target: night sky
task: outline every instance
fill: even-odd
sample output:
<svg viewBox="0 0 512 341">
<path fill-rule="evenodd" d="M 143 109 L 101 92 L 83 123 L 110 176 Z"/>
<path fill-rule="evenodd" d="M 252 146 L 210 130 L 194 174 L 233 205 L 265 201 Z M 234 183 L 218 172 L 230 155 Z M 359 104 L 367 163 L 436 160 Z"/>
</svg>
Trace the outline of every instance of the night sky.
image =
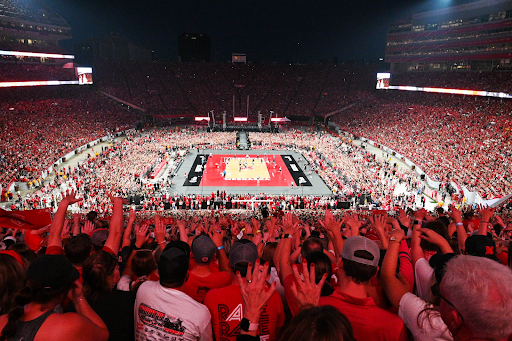
<svg viewBox="0 0 512 341">
<path fill-rule="evenodd" d="M 232 53 L 246 53 L 248 61 L 268 63 L 316 63 L 322 60 L 332 62 L 334 56 L 341 60 L 373 60 L 384 57 L 387 25 L 414 12 L 440 8 L 472 1 L 468 0 L 438 0 L 434 1 L 404 0 L 337 0 L 298 0 L 294 1 L 274 0 L 179 0 L 157 1 L 127 0 L 44 0 L 47 4 L 66 20 L 72 29 L 73 39 L 60 44 L 72 53 L 74 45 L 87 37 L 100 38 L 111 33 L 123 35 L 154 51 L 158 61 L 178 61 L 178 36 L 183 33 L 205 33 L 211 37 L 212 61 L 221 62 L 230 60 Z"/>
</svg>

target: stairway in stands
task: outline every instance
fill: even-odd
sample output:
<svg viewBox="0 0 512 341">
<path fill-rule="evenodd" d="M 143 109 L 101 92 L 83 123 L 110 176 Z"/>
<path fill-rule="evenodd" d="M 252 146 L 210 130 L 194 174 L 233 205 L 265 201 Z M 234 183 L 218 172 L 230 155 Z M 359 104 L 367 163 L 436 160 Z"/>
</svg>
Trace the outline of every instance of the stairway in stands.
<svg viewBox="0 0 512 341">
<path fill-rule="evenodd" d="M 239 134 L 239 144 L 240 142 L 239 149 L 240 149 L 244 150 L 249 148 L 248 147 L 247 135 L 245 131 L 241 131 Z"/>
</svg>

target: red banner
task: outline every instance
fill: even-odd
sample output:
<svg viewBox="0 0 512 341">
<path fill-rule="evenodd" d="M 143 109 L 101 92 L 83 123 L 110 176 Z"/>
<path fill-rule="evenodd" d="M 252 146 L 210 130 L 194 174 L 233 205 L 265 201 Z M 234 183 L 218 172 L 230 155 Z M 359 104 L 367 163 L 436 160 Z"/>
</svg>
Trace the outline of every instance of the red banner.
<svg viewBox="0 0 512 341">
<path fill-rule="evenodd" d="M 22 211 L 7 211 L 0 208 L 0 227 L 7 228 L 28 229 L 32 230 L 36 230 L 44 227 L 49 225 L 52 223 L 50 209 L 41 209 Z"/>
</svg>

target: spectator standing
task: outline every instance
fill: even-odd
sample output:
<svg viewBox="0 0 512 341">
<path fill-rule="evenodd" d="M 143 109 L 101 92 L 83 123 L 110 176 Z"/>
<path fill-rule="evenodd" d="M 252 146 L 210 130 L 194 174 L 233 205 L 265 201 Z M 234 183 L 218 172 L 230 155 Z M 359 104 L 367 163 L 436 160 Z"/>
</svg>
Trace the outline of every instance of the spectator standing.
<svg viewBox="0 0 512 341">
<path fill-rule="evenodd" d="M 244 316 L 244 306 L 240 286 L 235 272 L 239 273 L 242 279 L 246 280 L 247 273 L 249 264 L 255 264 L 258 257 L 258 251 L 256 246 L 253 242 L 243 239 L 234 243 L 229 255 L 229 260 L 232 271 L 231 277 L 232 281 L 231 285 L 218 289 L 214 289 L 207 293 L 205 300 L 205 304 L 212 315 L 212 324 L 216 340 L 226 340 L 235 341 L 241 326 L 242 320 Z M 280 295 L 275 291 L 262 309 L 258 325 L 254 324 L 254 328 L 258 329 L 258 334 L 265 340 L 271 341 L 276 340 L 279 330 L 283 325 L 285 320 L 283 304 Z M 270 285 L 267 285 L 267 290 L 270 290 Z M 260 272 L 264 268 L 261 264 Z M 270 277 L 271 276 L 267 276 L 267 281 Z M 268 265 L 265 269 L 269 269 Z"/>
<path fill-rule="evenodd" d="M 468 256 L 464 255 L 455 257 L 446 264 L 446 272 L 441 282 L 440 291 L 441 300 L 440 309 L 441 317 L 448 327 L 455 341 L 472 340 L 481 340 L 504 341 L 511 338 L 512 332 L 512 299 L 512 270 L 496 261 L 484 257 Z"/>
<path fill-rule="evenodd" d="M 360 340 L 407 340 L 405 324 L 398 316 L 379 308 L 368 294 L 367 286 L 372 278 L 377 274 L 380 257 L 379 247 L 367 237 L 355 236 L 347 239 L 344 243 L 339 264 L 339 269 L 338 273 L 340 286 L 332 295 L 320 298 L 319 305 L 331 305 L 347 316 L 352 325 L 355 339 Z"/>
<path fill-rule="evenodd" d="M 195 238 L 192 243 L 192 255 L 194 260 L 194 264 L 183 287 L 183 291 L 188 295 L 200 303 L 204 303 L 205 295 L 212 289 L 225 287 L 231 283 L 231 279 L 227 267 L 227 257 L 224 252 L 222 244 L 222 237 L 217 233 L 218 236 L 216 244 L 209 236 L 201 235 Z M 219 260 L 219 271 L 212 271 L 213 266 L 212 262 L 215 258 L 216 253 Z"/>
<path fill-rule="evenodd" d="M 82 287 L 78 280 L 80 274 L 63 255 L 45 255 L 32 262 L 27 271 L 27 286 L 17 295 L 17 302 L 19 306 L 6 315 L 0 316 L 1 340 L 84 340 L 107 340 L 109 333 L 105 324 L 89 305 L 83 296 Z M 55 313 L 56 306 L 63 304 L 68 296 L 72 301 L 77 313 Z"/>
<path fill-rule="evenodd" d="M 207 341 L 212 340 L 211 315 L 207 308 L 181 291 L 189 270 L 190 247 L 185 242 L 170 242 L 161 254 L 158 264 L 160 282 L 147 281 L 138 288 L 135 306 L 135 339 L 141 341 L 149 339 L 164 340 L 178 336 L 180 340 Z"/>
</svg>

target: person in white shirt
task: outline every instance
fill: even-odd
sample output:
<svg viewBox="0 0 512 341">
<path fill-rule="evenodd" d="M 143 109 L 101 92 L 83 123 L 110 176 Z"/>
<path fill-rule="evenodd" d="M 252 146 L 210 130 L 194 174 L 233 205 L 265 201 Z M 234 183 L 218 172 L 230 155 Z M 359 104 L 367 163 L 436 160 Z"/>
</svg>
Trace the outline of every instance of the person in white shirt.
<svg viewBox="0 0 512 341">
<path fill-rule="evenodd" d="M 135 319 L 135 340 L 141 341 L 150 340 L 208 341 L 212 340 L 211 314 L 207 308 L 179 290 L 187 279 L 190 253 L 190 247 L 186 243 L 179 241 L 169 243 L 161 254 L 158 266 L 160 281 L 156 282 L 147 281 L 141 285 L 137 293 L 134 311 Z"/>
</svg>

